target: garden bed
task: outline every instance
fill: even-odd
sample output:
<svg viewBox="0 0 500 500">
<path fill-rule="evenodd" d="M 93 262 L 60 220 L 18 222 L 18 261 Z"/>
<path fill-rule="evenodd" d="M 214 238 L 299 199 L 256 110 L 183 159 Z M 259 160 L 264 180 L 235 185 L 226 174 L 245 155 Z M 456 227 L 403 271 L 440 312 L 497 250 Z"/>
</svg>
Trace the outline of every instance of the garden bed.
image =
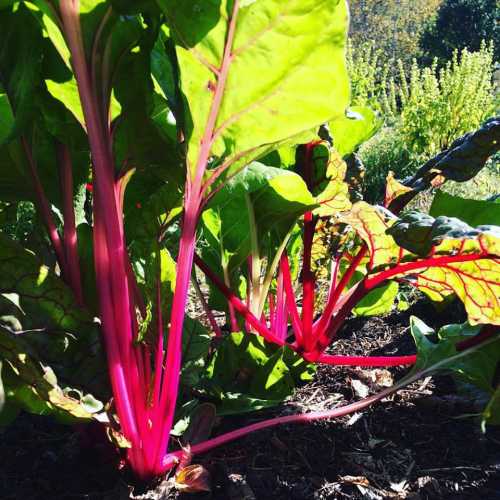
<svg viewBox="0 0 500 500">
<path fill-rule="evenodd" d="M 335 421 L 281 427 L 259 432 L 195 459 L 208 468 L 212 477 L 212 493 L 191 496 L 198 499 L 263 500 L 269 499 L 400 498 L 426 499 L 441 498 L 500 499 L 500 429 L 492 429 L 482 435 L 477 421 L 470 415 L 479 412 L 480 401 L 457 392 L 453 379 L 444 376 L 420 381 L 370 409 Z M 167 481 L 147 492 L 130 485 L 126 475 L 117 474 L 113 456 L 106 444 L 89 446 L 87 432 L 59 425 L 46 418 L 23 415 L 1 437 L 0 491 L 2 499 L 109 499 L 169 499 L 178 497 Z M 401 368 L 374 371 L 322 366 L 312 382 L 302 387 L 280 407 L 271 411 L 224 419 L 215 432 L 227 431 L 271 416 L 326 409 L 358 400 L 365 390 L 375 391 L 405 373 Z M 427 303 L 419 302 L 406 312 L 393 314 L 384 318 L 351 319 L 340 335 L 337 352 L 381 354 L 411 354 L 413 346 L 407 327 L 410 314 L 416 314 L 434 327 L 459 319 L 460 310 L 438 314 Z"/>
</svg>

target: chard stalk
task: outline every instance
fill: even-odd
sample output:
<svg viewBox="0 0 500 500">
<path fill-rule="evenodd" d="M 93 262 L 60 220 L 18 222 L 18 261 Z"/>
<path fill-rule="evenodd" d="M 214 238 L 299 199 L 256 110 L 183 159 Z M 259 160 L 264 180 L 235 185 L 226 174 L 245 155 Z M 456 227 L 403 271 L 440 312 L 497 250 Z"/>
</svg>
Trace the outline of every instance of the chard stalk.
<svg viewBox="0 0 500 500">
<path fill-rule="evenodd" d="M 251 282 L 251 290 L 250 309 L 252 313 L 258 317 L 260 317 L 262 313 L 260 309 L 261 298 L 261 262 L 257 229 L 257 225 L 253 205 L 249 194 L 245 192 L 245 198 L 249 221 L 251 246 L 251 255 L 250 253 L 251 264 L 250 268 L 251 272 L 249 278 Z"/>
<path fill-rule="evenodd" d="M 78 304 L 82 306 L 84 302 L 78 248 L 78 241 L 76 227 L 75 214 L 73 202 L 73 191 L 74 187 L 73 180 L 72 164 L 69 149 L 64 145 L 60 145 L 58 162 L 63 200 L 64 236 L 64 246 L 67 268 L 68 280 L 77 300 Z"/>
<path fill-rule="evenodd" d="M 91 150 L 94 175 L 94 254 L 103 332 L 106 341 L 109 370 L 119 417 L 125 436 L 132 444 L 129 455 L 132 465 L 139 475 L 147 475 L 147 465 L 142 454 L 142 440 L 138 433 L 137 420 L 145 417 L 136 400 L 139 396 L 130 387 L 137 388 L 138 382 L 137 357 L 142 354 L 134 347 L 129 288 L 125 243 L 123 235 L 123 224 L 119 208 L 109 131 L 100 119 L 96 95 L 92 86 L 91 73 L 87 65 L 80 22 L 78 0 L 60 0 L 60 10 L 64 33 L 72 58 L 72 63 L 84 115 Z"/>
<path fill-rule="evenodd" d="M 313 324 L 314 320 L 315 290 L 316 282 L 314 274 L 312 270 L 312 249 L 314 238 L 315 229 L 317 220 L 309 210 L 304 216 L 303 251 L 302 273 L 303 293 L 302 318 L 302 337 L 303 346 L 306 352 L 314 350 Z M 312 190 L 314 182 L 313 175 L 313 155 L 314 149 L 317 143 L 313 142 L 305 145 L 305 155 L 303 167 L 303 177 L 310 191 Z"/>
</svg>

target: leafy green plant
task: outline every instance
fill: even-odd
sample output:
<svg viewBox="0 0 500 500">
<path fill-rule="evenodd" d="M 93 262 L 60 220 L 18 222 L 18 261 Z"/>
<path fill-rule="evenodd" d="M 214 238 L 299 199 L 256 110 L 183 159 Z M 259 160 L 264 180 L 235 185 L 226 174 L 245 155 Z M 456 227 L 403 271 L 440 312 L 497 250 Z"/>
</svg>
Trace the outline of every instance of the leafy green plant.
<svg viewBox="0 0 500 500">
<path fill-rule="evenodd" d="M 0 199 L 5 203 L 33 201 L 52 246 L 52 261 L 47 265 L 3 236 L 0 251 L 2 301 L 10 301 L 8 318 L 0 326 L 2 377 L 0 399 L 28 409 L 105 422 L 116 445 L 124 448 L 128 465 L 139 479 L 151 479 L 191 460 L 189 449 L 173 450 L 170 438 L 195 402 L 189 399 L 207 377 L 225 398 L 233 391 L 250 391 L 259 401 L 279 400 L 295 380 L 308 377 L 308 362 L 372 365 L 418 362 L 417 371 L 393 390 L 498 340 L 495 329 L 483 331 L 438 360 L 342 357 L 325 352 L 350 310 L 394 279 L 413 279 L 436 300 L 455 292 L 464 302 L 472 324 L 498 324 L 498 233 L 494 227 L 471 228 L 456 220 L 413 215 L 397 218 L 401 208 L 421 190 L 444 179 L 466 180 L 474 176 L 498 147 L 499 123 L 496 119 L 474 134 L 463 138 L 403 185 L 390 178 L 384 210 L 350 198 L 356 192 L 357 171 L 350 171 L 330 143 L 346 156 L 379 127 L 374 114 L 356 107 L 346 114 L 349 97 L 345 53 L 348 10 L 344 0 L 242 0 L 196 3 L 188 2 L 111 0 L 31 0 L 1 3 L 0 100 L 2 115 L 0 134 Z M 312 268 L 313 235 L 319 219 L 332 219 L 338 228 L 330 292 L 323 315 L 315 319 L 316 280 Z M 382 399 L 390 390 L 348 407 L 320 414 L 297 415 L 265 422 L 198 443 L 191 450 L 195 454 L 264 427 L 342 415 Z M 194 261 L 214 285 L 208 302 L 198 286 L 197 290 L 216 339 L 213 345 L 206 329 L 186 314 L 190 283 L 197 284 Z M 90 387 L 101 364 L 91 365 L 104 351 L 113 401 L 109 405 L 106 384 Z M 226 338 L 208 306 L 222 303 L 232 335 Z M 291 278 L 301 275 L 301 314 Z M 238 364 L 256 374 L 256 383 L 242 380 Z M 71 370 L 75 356 L 85 364 L 84 374 Z M 92 342 L 98 324 L 102 337 L 102 349 Z M 41 326 L 48 335 L 30 335 Z M 180 471 L 177 482 L 190 480 Z"/>
<path fill-rule="evenodd" d="M 476 128 L 486 119 L 494 114 L 495 110 L 494 90 L 492 85 L 493 55 L 492 47 L 482 46 L 478 52 L 469 52 L 466 48 L 460 53 L 455 52 L 452 59 L 441 70 L 435 65 L 422 70 L 414 63 L 408 78 L 408 86 L 402 84 L 398 94 L 401 104 L 401 122 L 398 128 L 401 138 L 413 155 L 420 159 L 430 157 L 449 147 L 453 141 L 465 133 Z"/>
<path fill-rule="evenodd" d="M 325 143 L 308 144 L 298 158 L 297 168 L 309 189 L 316 194 L 315 203 L 318 208 L 304 213 L 302 269 L 302 312 L 299 316 L 286 247 L 292 228 L 284 231 L 274 246 L 274 252 L 263 254 L 262 223 L 253 210 L 246 214 L 240 208 L 237 225 L 233 220 L 227 229 L 222 225 L 218 226 L 217 247 L 239 258 L 218 264 L 236 284 L 243 279 L 248 284 L 244 303 L 229 287 L 228 281 L 222 282 L 200 257 L 194 260 L 227 299 L 230 307 L 243 316 L 248 327 L 258 332 L 267 340 L 280 345 L 287 345 L 311 361 L 368 365 L 391 364 L 391 359 L 364 359 L 324 355 L 324 351 L 331 343 L 346 317 L 359 302 L 371 293 L 378 293 L 380 287 L 389 286 L 391 279 L 412 275 L 415 284 L 436 300 L 441 300 L 454 291 L 463 301 L 473 323 L 497 322 L 498 308 L 496 281 L 490 281 L 496 273 L 496 228 L 481 227 L 476 231 L 456 219 L 441 217 L 437 219 L 411 212 L 398 219 L 362 201 L 351 204 L 347 196 L 348 187 L 344 180 L 346 172 L 345 163 L 332 161 Z M 423 167 L 404 186 L 389 176 L 384 207 L 397 215 L 422 189 L 447 179 L 466 180 L 476 174 L 496 147 L 497 135 L 500 129 L 497 120 L 492 120 L 476 133 L 464 137 L 437 158 Z M 317 319 L 314 309 L 315 279 L 311 266 L 315 227 L 320 219 L 332 217 L 353 231 L 352 237 L 344 234 L 332 251 L 337 256 L 332 267 L 331 286 L 324 312 Z M 457 281 L 463 283 L 462 265 L 478 259 L 492 262 L 478 267 L 474 272 L 466 271 L 467 279 L 477 279 L 485 284 L 481 299 L 473 299 Z M 227 241 L 236 230 L 239 254 L 229 249 Z M 279 267 L 276 295 L 269 295 L 271 278 Z M 271 298 L 268 321 L 261 320 L 265 302 Z M 293 327 L 294 342 L 288 343 L 288 316 Z M 234 199 L 234 194 L 220 192 L 224 199 Z M 240 265 L 248 260 L 248 268 L 244 275 Z M 262 273 L 263 257 L 267 254 L 267 265 Z M 393 363 L 400 364 L 410 360 L 394 359 Z M 239 327 L 233 318 L 231 325 L 232 330 Z M 247 217 L 248 230 L 243 226 Z"/>
<path fill-rule="evenodd" d="M 379 200 L 383 193 L 383 182 L 390 169 L 400 178 L 411 175 L 419 165 L 450 146 L 453 141 L 465 133 L 476 128 L 486 119 L 495 114 L 496 99 L 492 81 L 493 55 L 492 47 L 483 45 L 478 52 L 470 52 L 466 49 L 460 53 L 456 52 L 451 61 L 441 68 L 435 64 L 430 67 L 420 68 L 415 61 L 410 71 L 399 61 L 399 77 L 386 81 L 383 92 L 379 92 L 376 100 L 384 115 L 388 126 L 361 149 L 360 156 L 367 169 L 365 193 L 370 202 Z M 480 176 L 482 180 L 492 179 L 490 190 L 483 193 L 494 193 L 495 167 L 483 170 Z M 461 186 L 450 186 L 445 189 L 471 190 L 478 196 L 480 190 L 473 185 L 481 181 L 472 181 Z"/>
<path fill-rule="evenodd" d="M 384 94 L 386 82 L 388 78 L 388 74 L 390 61 L 383 62 L 381 51 L 375 47 L 374 42 L 368 42 L 358 47 L 354 47 L 351 41 L 348 46 L 347 57 L 347 64 L 351 86 L 351 101 L 353 105 L 368 106 L 378 111 L 382 109 L 380 96 Z"/>
<path fill-rule="evenodd" d="M 174 464 L 163 460 L 174 418 L 179 387 L 185 311 L 198 220 L 208 201 L 223 187 L 223 180 L 281 144 L 307 141 L 320 124 L 343 113 L 348 97 L 344 52 L 347 15 L 345 2 L 295 0 L 285 7 L 279 2 L 231 2 L 198 6 L 194 19 L 192 3 L 105 1 L 7 2 L 0 18 L 3 32 L 1 55 L 2 97 L 2 198 L 35 200 L 54 250 L 61 275 L 74 292 L 78 304 L 92 306 L 96 290 L 114 403 L 130 466 L 139 477 L 148 478 L 169 469 Z M 165 230 L 180 214 L 176 273 L 170 272 Z M 79 225 L 75 193 L 91 179 L 92 216 Z M 131 221 L 151 196 L 158 201 L 146 207 L 153 232 L 139 235 Z M 95 271 L 95 289 L 86 290 L 81 264 Z M 82 253 L 78 242 L 93 242 L 91 258 Z M 280 32 L 280 21 L 285 14 L 289 20 L 287 33 Z M 62 230 L 54 215 L 56 206 L 63 218 Z M 138 249 L 136 254 L 127 252 L 126 242 Z M 301 43 L 289 45 L 290 36 L 301 38 Z M 299 111 L 291 111 L 298 101 L 305 102 Z M 286 45 L 289 58 L 285 61 L 280 54 Z M 320 79 L 316 73 L 321 61 L 323 72 Z M 165 301 L 169 307 L 166 316 L 162 311 Z M 262 72 L 258 83 L 251 76 Z"/>
</svg>

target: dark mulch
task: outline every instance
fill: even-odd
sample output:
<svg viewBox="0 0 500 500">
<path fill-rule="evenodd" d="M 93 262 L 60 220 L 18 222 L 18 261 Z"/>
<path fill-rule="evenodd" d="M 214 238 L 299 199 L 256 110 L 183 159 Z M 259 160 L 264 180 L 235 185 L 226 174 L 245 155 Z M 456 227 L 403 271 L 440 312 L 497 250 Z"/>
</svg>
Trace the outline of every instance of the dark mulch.
<svg viewBox="0 0 500 500">
<path fill-rule="evenodd" d="M 483 435 L 475 418 L 480 406 L 473 396 L 458 393 L 452 378 L 443 376 L 418 382 L 395 396 L 361 413 L 334 421 L 275 428 L 252 435 L 196 459 L 212 473 L 212 493 L 176 496 L 167 481 L 148 492 L 130 486 L 127 476 L 116 472 L 115 459 L 105 444 L 92 447 L 87 433 L 59 425 L 46 418 L 23 415 L 0 436 L 0 499 L 36 499 L 159 499 L 282 500 L 312 500 L 344 498 L 472 499 L 491 500 L 500 499 L 500 429 L 490 429 Z M 401 368 L 378 372 L 346 368 L 320 367 L 314 381 L 299 389 L 293 397 L 278 409 L 244 417 L 226 419 L 215 431 L 222 432 L 272 416 L 330 408 L 359 399 L 359 390 L 379 390 L 376 384 L 405 374 Z M 393 314 L 385 318 L 352 319 L 341 333 L 335 352 L 382 354 L 407 354 L 412 352 L 413 344 L 407 330 L 409 315 L 414 314 L 436 327 L 462 318 L 460 308 L 441 314 L 420 301 L 409 312 Z"/>
</svg>

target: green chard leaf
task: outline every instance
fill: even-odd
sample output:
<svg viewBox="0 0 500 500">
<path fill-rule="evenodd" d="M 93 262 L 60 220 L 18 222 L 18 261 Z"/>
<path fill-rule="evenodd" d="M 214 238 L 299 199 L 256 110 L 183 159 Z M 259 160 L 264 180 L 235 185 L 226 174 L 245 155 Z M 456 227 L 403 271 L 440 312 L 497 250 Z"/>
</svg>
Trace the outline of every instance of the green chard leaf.
<svg viewBox="0 0 500 500">
<path fill-rule="evenodd" d="M 496 337 L 483 345 L 479 344 L 469 351 L 463 351 L 466 355 L 444 365 L 444 369 L 450 372 L 460 380 L 473 385 L 488 395 L 490 400 L 483 413 L 483 423 L 498 424 L 498 390 L 496 376 L 500 360 L 500 336 L 497 331 Z M 480 333 L 482 326 L 472 326 L 467 323 L 446 325 L 437 332 L 416 317 L 412 317 L 410 322 L 411 332 L 413 336 L 418 350 L 417 361 L 412 371 L 414 374 L 455 356 L 458 352 L 457 347 L 461 342 L 469 341 Z"/>
<path fill-rule="evenodd" d="M 27 410 L 37 412 L 58 411 L 78 417 L 87 418 L 81 411 L 88 414 L 88 410 L 80 406 L 84 392 L 91 392 L 102 400 L 109 396 L 109 389 L 103 354 L 101 349 L 99 329 L 89 314 L 78 306 L 71 292 L 61 280 L 32 254 L 0 233 L 0 266 L 2 270 L 0 281 L 0 355 L 8 365 L 8 375 L 4 380 L 9 398 L 15 400 Z M 65 397 L 68 393 L 83 395 L 77 400 Z"/>
<path fill-rule="evenodd" d="M 347 10 L 345 0 L 292 0 L 285 2 L 278 0 L 247 2 L 173 2 L 157 0 L 166 16 L 171 35 L 175 42 L 180 74 L 180 89 L 184 97 L 185 134 L 189 167 L 192 173 L 202 157 L 201 148 L 209 116 L 215 118 L 214 136 L 211 140 L 211 155 L 233 164 L 237 162 L 244 165 L 268 152 L 287 139 L 296 137 L 296 143 L 305 142 L 299 136 L 344 113 L 349 97 L 348 82 L 344 56 L 347 27 Z M 231 33 L 229 51 L 225 50 L 228 33 Z"/>
<path fill-rule="evenodd" d="M 290 395 L 297 384 L 302 380 L 309 380 L 314 368 L 297 355 L 287 348 L 280 348 L 267 344 L 260 336 L 238 332 L 225 337 L 207 369 L 205 385 L 209 395 L 219 401 L 217 411 L 218 415 L 249 412 L 277 405 Z"/>
<path fill-rule="evenodd" d="M 457 217 L 473 227 L 481 225 L 493 225 L 500 226 L 500 204 L 496 202 L 467 199 L 451 195 L 442 191 L 438 190 L 434 198 L 429 214 L 433 217 L 445 216 L 452 217 Z"/>
<path fill-rule="evenodd" d="M 354 106 L 347 109 L 346 116 L 332 120 L 328 123 L 329 131 L 333 139 L 334 147 L 343 158 L 355 152 L 361 145 L 375 135 L 380 129 L 383 124 L 383 122 L 374 111 L 367 107 L 361 106 Z"/>
<path fill-rule="evenodd" d="M 301 177 L 293 172 L 266 166 L 260 163 L 254 162 L 230 180 L 213 198 L 203 216 L 204 227 L 213 240 L 210 250 L 219 254 L 228 264 L 228 268 L 234 268 L 243 263 L 251 251 L 250 220 L 247 204 L 248 198 L 255 215 L 256 229 L 262 253 L 267 255 L 267 248 L 277 246 L 286 238 L 300 216 L 315 206 L 315 201 Z"/>
</svg>

